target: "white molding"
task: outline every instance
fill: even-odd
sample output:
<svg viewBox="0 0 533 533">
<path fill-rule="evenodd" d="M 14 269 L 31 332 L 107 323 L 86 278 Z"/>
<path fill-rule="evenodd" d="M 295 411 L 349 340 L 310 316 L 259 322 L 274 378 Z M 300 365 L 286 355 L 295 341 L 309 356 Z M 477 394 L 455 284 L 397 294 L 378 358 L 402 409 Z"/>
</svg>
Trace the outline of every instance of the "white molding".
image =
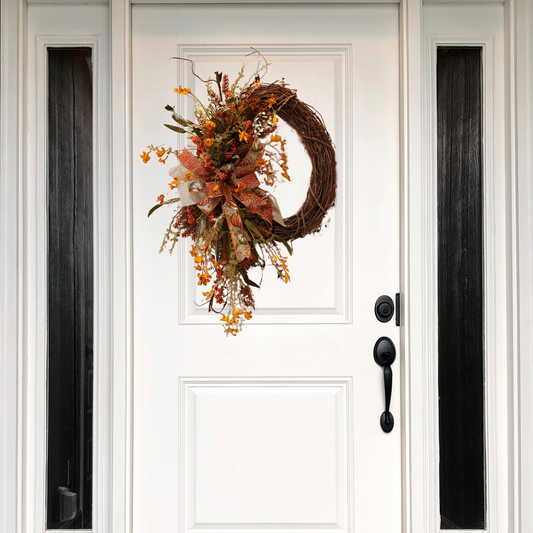
<svg viewBox="0 0 533 533">
<path fill-rule="evenodd" d="M 35 6 L 31 9 L 42 10 L 58 10 L 58 16 L 40 19 L 35 30 L 37 51 L 31 52 L 29 64 L 35 66 L 28 73 L 29 96 L 28 107 L 36 118 L 29 126 L 27 190 L 25 223 L 27 240 L 25 261 L 28 273 L 26 313 L 28 342 L 25 355 L 27 380 L 25 395 L 29 400 L 24 414 L 28 430 L 25 441 L 26 457 L 24 512 L 25 522 L 22 532 L 43 531 L 45 518 L 46 404 L 46 213 L 46 141 L 47 137 L 46 114 L 46 48 L 62 46 L 88 46 L 93 48 L 93 110 L 94 210 L 94 270 L 95 274 L 94 373 L 94 401 L 93 524 L 94 532 L 111 533 L 130 530 L 126 522 L 127 506 L 125 502 L 131 492 L 131 472 L 128 453 L 131 444 L 129 412 L 132 404 L 126 400 L 131 380 L 131 358 L 127 351 L 131 345 L 128 339 L 131 335 L 128 278 L 129 262 L 127 255 L 128 200 L 124 146 L 129 146 L 127 127 L 122 129 L 127 139 L 119 141 L 120 150 L 112 152 L 112 119 L 124 121 L 124 113 L 111 114 L 111 54 L 107 24 L 102 17 L 106 6 L 71 6 L 78 14 L 68 24 L 62 14 L 68 6 Z M 117 178 L 112 180 L 112 154 L 121 172 L 116 171 Z M 101 35 L 86 35 L 96 25 Z M 120 97 L 125 99 L 126 93 L 121 88 Z M 53 35 L 42 35 L 43 28 Z"/>
<path fill-rule="evenodd" d="M 283 4 L 287 3 L 300 4 L 327 4 L 331 3 L 340 4 L 353 4 L 357 3 L 376 4 L 384 3 L 391 4 L 400 4 L 403 0 L 292 0 L 288 2 L 285 0 L 269 0 L 268 3 L 275 4 Z M 187 4 L 201 3 L 220 4 L 228 3 L 239 4 L 264 4 L 265 0 L 233 0 L 228 2 L 228 0 L 132 0 L 132 4 L 162 3 Z M 27 4 L 85 4 L 109 4 L 111 0 L 56 0 L 53 2 L 50 0 L 28 0 Z M 505 0 L 424 0 L 424 4 L 435 3 L 452 3 L 456 4 L 477 3 L 505 3 Z"/>
<path fill-rule="evenodd" d="M 22 398 L 21 379 L 21 328 L 20 303 L 23 284 L 20 268 L 21 240 L 20 210 L 21 202 L 21 176 L 23 172 L 23 148 L 24 118 L 23 93 L 26 7 L 22 0 L 2 0 L 0 8 L 1 69 L 0 102 L 0 305 L 0 525 L 0 530 L 7 533 L 19 532 L 21 527 L 21 486 L 20 477 L 22 469 L 20 447 L 22 428 L 19 415 Z"/>
<path fill-rule="evenodd" d="M 484 357 L 485 379 L 485 428 L 487 487 L 487 530 L 498 531 L 507 521 L 507 477 L 499 474 L 506 469 L 507 450 L 498 437 L 506 434 L 507 415 L 498 408 L 507 404 L 507 392 L 504 386 L 502 391 L 501 376 L 505 375 L 507 367 L 505 353 L 506 323 L 497 317 L 502 311 L 501 303 L 505 304 L 506 274 L 498 265 L 498 258 L 505 255 L 505 241 L 496 236 L 506 232 L 496 230 L 505 226 L 505 178 L 496 165 L 499 154 L 504 153 L 503 138 L 499 143 L 495 136 L 495 116 L 502 110 L 503 100 L 494 97 L 494 81 L 503 75 L 503 64 L 496 65 L 493 34 L 476 36 L 469 34 L 427 35 L 425 51 L 425 118 L 425 155 L 428 225 L 431 220 L 431 229 L 427 235 L 427 247 L 431 260 L 428 266 L 432 283 L 431 295 L 433 315 L 427 327 L 432 329 L 433 348 L 432 353 L 438 353 L 437 307 L 438 303 L 437 262 L 436 244 L 438 240 L 436 223 L 437 212 L 437 90 L 435 74 L 437 70 L 437 47 L 442 46 L 473 46 L 482 48 L 483 96 L 483 193 L 484 215 Z M 431 397 L 438 420 L 438 388 Z M 438 455 L 438 423 L 434 446 Z M 498 123 L 498 127 L 503 130 L 503 124 Z M 500 167 L 504 167 L 500 156 Z M 439 373 L 435 364 L 434 372 Z"/>
<path fill-rule="evenodd" d="M 94 109 L 94 151 L 93 155 L 95 174 L 94 187 L 96 200 L 102 195 L 102 186 L 107 180 L 108 175 L 99 152 L 102 145 L 107 144 L 97 126 L 106 123 L 106 110 L 101 106 L 104 78 L 102 70 L 101 36 L 67 36 L 63 37 L 38 35 L 29 50 L 27 108 L 30 116 L 27 143 L 27 172 L 23 180 L 25 192 L 23 215 L 25 231 L 25 255 L 24 262 L 26 294 L 24 299 L 25 335 L 24 355 L 26 435 L 23 444 L 23 456 L 26 465 L 24 483 L 26 490 L 23 496 L 24 510 L 24 528 L 27 532 L 44 530 L 46 508 L 46 454 L 47 390 L 46 386 L 47 332 L 47 246 L 48 234 L 47 197 L 48 139 L 47 104 L 47 50 L 54 47 L 85 46 L 93 49 Z M 108 351 L 104 347 L 99 325 L 102 321 L 101 312 L 110 306 L 101 295 L 101 291 L 95 290 L 95 301 L 95 360 L 96 376 L 100 375 L 101 360 L 107 358 Z M 102 229 L 97 214 L 95 223 L 95 287 L 104 287 L 108 272 L 98 260 L 106 247 L 100 240 L 106 238 L 110 228 Z M 99 423 L 104 417 L 100 408 L 95 410 L 95 435 L 99 434 Z M 95 493 L 100 493 L 100 486 L 106 486 L 109 481 L 95 475 Z M 95 458 L 105 454 L 110 450 L 95 446 Z M 96 385 L 96 398 L 100 394 Z"/>
<path fill-rule="evenodd" d="M 180 514 L 180 530 L 184 532 L 192 530 L 206 532 L 217 530 L 225 530 L 231 532 L 244 531 L 248 532 L 260 530 L 268 532 L 290 533 L 294 531 L 310 530 L 331 533 L 354 533 L 357 529 L 354 522 L 353 473 L 354 427 L 352 398 L 353 378 L 336 376 L 316 378 L 312 377 L 231 377 L 182 377 L 178 379 L 178 396 L 180 400 L 179 419 L 179 442 L 180 490 L 179 506 Z M 342 494 L 343 507 L 338 514 L 336 523 L 230 523 L 196 523 L 194 499 L 187 501 L 187 494 L 194 495 L 194 468 L 189 467 L 194 463 L 194 445 L 196 441 L 196 395 L 202 390 L 210 392 L 226 390 L 234 391 L 247 388 L 262 390 L 288 388 L 294 390 L 303 389 L 308 391 L 327 388 L 337 388 L 336 398 L 337 404 L 337 470 L 343 473 L 338 476 L 339 490 Z"/>
<path fill-rule="evenodd" d="M 54 0 L 52 3 L 52 0 L 26 0 L 26 4 L 30 5 L 35 4 L 60 5 L 68 4 L 69 5 L 92 5 L 103 4 L 107 4 L 110 2 L 107 0 Z"/>
<path fill-rule="evenodd" d="M 392 4 L 399 4 L 401 0 L 289 0 L 291 1 L 283 0 L 229 0 L 231 1 L 225 0 L 131 0 L 131 4 L 151 4 L 155 3 L 162 4 L 356 4 L 360 3 L 373 4 L 379 4 L 383 3 Z"/>
<path fill-rule="evenodd" d="M 112 175 L 112 192 L 113 308 L 112 324 L 113 332 L 113 361 L 111 390 L 112 394 L 112 484 L 109 502 L 111 516 L 104 533 L 130 533 L 132 529 L 132 446 L 133 442 L 132 411 L 133 364 L 132 341 L 132 220 L 131 127 L 131 5 L 128 0 L 110 0 L 111 65 Z"/>
<path fill-rule="evenodd" d="M 453 4 L 457 5 L 466 4 L 504 4 L 506 0 L 424 0 L 424 4 Z"/>
<path fill-rule="evenodd" d="M 513 441 L 512 451 L 508 466 L 509 470 L 514 473 L 510 511 L 513 521 L 513 532 L 527 532 L 533 530 L 533 397 L 531 390 L 533 383 L 533 326 L 533 166 L 533 73 L 531 67 L 533 59 L 533 6 L 530 0 L 509 0 L 506 5 L 507 89 L 509 102 L 507 132 L 509 156 L 508 161 L 508 171 L 511 177 L 510 184 L 511 207 L 515 214 L 510 234 L 511 245 L 510 250 L 513 279 L 511 288 L 513 300 L 511 304 L 513 313 L 509 325 L 511 344 L 514 355 L 510 371 L 512 375 L 513 424 L 510 431 Z"/>
<path fill-rule="evenodd" d="M 94 396 L 94 436 L 93 489 L 95 493 L 93 519 L 95 531 L 111 531 L 111 521 L 107 515 L 110 508 L 112 479 L 110 473 L 112 433 L 110 385 L 112 381 L 111 366 L 112 343 L 110 317 L 112 276 L 111 272 L 109 134 L 109 72 L 107 24 L 99 24 L 103 12 L 96 13 L 93 6 L 74 6 L 81 16 L 65 26 L 60 16 L 51 19 L 33 17 L 29 29 L 28 70 L 27 75 L 28 97 L 27 172 L 24 179 L 26 193 L 22 219 L 25 229 L 25 244 L 26 296 L 24 300 L 25 333 L 26 341 L 24 352 L 26 405 L 23 414 L 26 431 L 23 446 L 25 470 L 22 484 L 23 532 L 33 533 L 44 530 L 46 510 L 46 424 L 47 290 L 47 140 L 48 136 L 47 113 L 47 49 L 57 47 L 85 46 L 92 48 L 93 80 L 94 258 L 95 293 L 94 304 L 95 317 L 94 330 L 95 377 Z M 86 34 L 92 30 L 103 33 Z M 36 5 L 34 9 L 47 9 Z M 55 6 L 59 10 L 66 8 Z"/>
<path fill-rule="evenodd" d="M 422 0 L 403 0 L 400 10 L 401 44 L 401 207 L 401 315 L 403 321 L 401 347 L 402 381 L 401 385 L 403 420 L 402 434 L 403 496 L 404 505 L 403 530 L 407 533 L 437 533 L 440 527 L 438 481 L 438 464 L 435 437 L 438 433 L 438 419 L 434 403 L 430 400 L 437 392 L 437 377 L 432 352 L 435 340 L 429 325 L 435 315 L 434 302 L 431 298 L 431 280 L 428 276 L 431 259 L 427 246 L 428 222 L 427 211 L 427 193 L 422 165 L 423 139 L 422 33 L 423 23 Z"/>
<path fill-rule="evenodd" d="M 132 4 L 168 3 L 177 4 L 200 4 L 204 3 L 215 4 L 223 4 L 227 3 L 236 4 L 263 4 L 267 3 L 274 4 L 330 4 L 355 4 L 359 3 L 374 4 L 386 3 L 389 4 L 402 4 L 406 0 L 290 0 L 290 3 L 286 0 L 268 0 L 268 3 L 263 0 L 234 0 L 230 1 L 226 0 L 132 0 Z M 479 3 L 504 3 L 506 0 L 424 0 L 424 3 L 452 3 L 456 4 Z M 30 0 L 33 1 L 46 1 L 44 0 Z M 75 0 L 80 2 L 85 0 Z"/>
</svg>

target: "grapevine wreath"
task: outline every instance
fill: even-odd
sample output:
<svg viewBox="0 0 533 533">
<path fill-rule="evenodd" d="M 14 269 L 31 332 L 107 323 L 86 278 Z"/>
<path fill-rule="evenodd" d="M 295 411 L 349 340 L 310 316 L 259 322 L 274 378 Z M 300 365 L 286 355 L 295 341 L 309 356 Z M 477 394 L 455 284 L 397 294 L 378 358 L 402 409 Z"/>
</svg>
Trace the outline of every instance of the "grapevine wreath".
<svg viewBox="0 0 533 533">
<path fill-rule="evenodd" d="M 311 106 L 299 100 L 295 90 L 288 87 L 285 82 L 263 83 L 262 79 L 269 65 L 265 61 L 246 82 L 244 65 L 232 86 L 227 75 L 215 72 L 215 79 L 203 80 L 193 72 L 207 86 L 208 104 L 203 104 L 189 89 L 179 86 L 174 92 L 194 99 L 196 123 L 183 118 L 170 106 L 166 106 L 176 124 L 164 124 L 172 130 L 188 136 L 191 146 L 181 150 L 152 145 L 140 156 L 146 164 L 154 153 L 163 164 L 172 154 L 178 158 L 178 165 L 170 169 L 169 194 L 158 196 L 158 203 L 149 211 L 148 216 L 163 205 L 178 204 L 164 237 L 160 252 L 168 246 L 171 253 L 180 237 L 191 237 L 193 243 L 191 249 L 199 284 L 208 288 L 203 294 L 210 311 L 221 313 L 225 332 L 234 336 L 241 330 L 243 322 L 251 318 L 255 303 L 251 287 L 260 288 L 248 275 L 251 268 L 272 265 L 285 283 L 290 281 L 287 258 L 282 255 L 280 245 L 292 255 L 291 242 L 320 230 L 327 212 L 334 204 L 337 184 L 335 150 L 321 115 Z M 297 213 L 286 219 L 282 218 L 276 199 L 263 188 L 289 179 L 285 140 L 277 134 L 278 119 L 283 120 L 296 131 L 312 163 L 312 171 L 306 199 Z"/>
</svg>

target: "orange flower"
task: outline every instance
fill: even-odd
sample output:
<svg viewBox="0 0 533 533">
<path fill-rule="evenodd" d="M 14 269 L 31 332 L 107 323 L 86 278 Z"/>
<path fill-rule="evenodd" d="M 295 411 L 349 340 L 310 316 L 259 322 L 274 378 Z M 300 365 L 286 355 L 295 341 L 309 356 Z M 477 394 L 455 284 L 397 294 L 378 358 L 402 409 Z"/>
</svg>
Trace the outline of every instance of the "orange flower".
<svg viewBox="0 0 533 533">
<path fill-rule="evenodd" d="M 159 195 L 157 199 L 157 201 L 161 204 L 163 204 L 165 199 L 165 196 L 163 195 Z"/>
<path fill-rule="evenodd" d="M 206 272 L 204 273 L 206 274 L 198 273 L 197 278 L 198 276 L 198 285 L 202 285 L 206 286 L 211 280 L 211 276 Z"/>
<path fill-rule="evenodd" d="M 269 109 L 270 108 L 276 103 L 276 100 L 273 93 L 272 93 L 270 98 L 267 101 Z"/>
<path fill-rule="evenodd" d="M 246 189 L 246 187 L 242 182 L 237 185 L 237 188 L 234 189 L 234 192 L 237 193 L 244 189 Z"/>
<path fill-rule="evenodd" d="M 209 147 L 213 145 L 214 141 L 212 140 L 214 139 L 209 138 L 205 139 L 205 145 Z"/>
<path fill-rule="evenodd" d="M 166 152 L 166 150 L 164 149 L 160 149 L 156 151 L 156 155 L 161 158 Z"/>
<path fill-rule="evenodd" d="M 177 188 L 177 186 L 179 182 L 179 178 L 174 178 L 169 184 L 169 186 L 171 190 Z"/>
<path fill-rule="evenodd" d="M 248 142 L 248 134 L 244 131 L 240 131 L 239 134 L 239 141 L 243 141 L 244 139 L 244 142 Z"/>
<path fill-rule="evenodd" d="M 191 93 L 191 90 L 188 88 L 183 88 L 180 84 L 179 88 L 174 88 L 174 92 L 175 92 L 182 95 L 186 95 Z"/>
<path fill-rule="evenodd" d="M 193 173 L 191 172 L 193 171 L 190 171 L 186 173 L 184 177 L 184 181 L 187 181 L 191 179 Z"/>
<path fill-rule="evenodd" d="M 273 113 L 272 123 L 276 126 L 279 120 L 276 115 L 275 110 Z"/>
<path fill-rule="evenodd" d="M 213 129 L 216 128 L 216 123 L 210 120 L 207 120 L 205 124 L 209 129 Z"/>
<path fill-rule="evenodd" d="M 276 136 L 272 136 L 270 140 L 270 143 L 276 143 L 281 141 L 281 137 L 278 135 L 274 135 Z"/>
<path fill-rule="evenodd" d="M 146 163 L 150 160 L 150 155 L 151 151 L 147 151 L 149 152 L 143 152 L 140 156 L 145 164 Z"/>
</svg>

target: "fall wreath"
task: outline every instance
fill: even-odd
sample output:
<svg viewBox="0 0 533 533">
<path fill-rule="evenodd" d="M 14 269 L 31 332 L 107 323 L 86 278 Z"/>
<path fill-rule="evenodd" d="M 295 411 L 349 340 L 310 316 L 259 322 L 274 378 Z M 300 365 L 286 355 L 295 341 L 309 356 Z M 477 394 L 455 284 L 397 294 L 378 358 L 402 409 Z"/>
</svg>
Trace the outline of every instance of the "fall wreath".
<svg viewBox="0 0 533 533">
<path fill-rule="evenodd" d="M 261 81 L 269 65 L 264 61 L 246 82 L 244 65 L 232 85 L 227 75 L 216 72 L 215 79 L 203 80 L 193 72 L 207 87 L 208 102 L 207 106 L 187 88 L 180 86 L 174 92 L 193 99 L 195 108 L 195 122 L 180 117 L 173 106 L 166 106 L 174 122 L 165 126 L 178 133 L 187 135 L 191 145 L 182 150 L 152 145 L 140 156 L 146 164 L 153 154 L 164 164 L 171 155 L 177 157 L 178 164 L 170 169 L 169 193 L 158 196 L 158 203 L 149 211 L 148 216 L 162 206 L 178 203 L 164 237 L 160 252 L 168 247 L 171 253 L 180 237 L 191 237 L 193 243 L 190 252 L 194 260 L 199 284 L 207 287 L 203 295 L 210 311 L 221 313 L 225 332 L 236 336 L 245 320 L 251 319 L 255 305 L 252 287 L 261 287 L 248 276 L 253 267 L 265 268 L 269 263 L 285 283 L 290 281 L 287 259 L 282 253 L 282 248 L 292 255 L 292 241 L 320 230 L 328 209 L 334 205 L 336 192 L 336 163 L 334 147 L 321 115 L 312 107 L 298 99 L 296 91 L 283 82 L 265 83 Z M 276 198 L 264 188 L 289 179 L 285 140 L 276 132 L 280 118 L 296 131 L 312 163 L 312 170 L 308 192 L 303 205 L 295 215 L 283 220 Z"/>
</svg>

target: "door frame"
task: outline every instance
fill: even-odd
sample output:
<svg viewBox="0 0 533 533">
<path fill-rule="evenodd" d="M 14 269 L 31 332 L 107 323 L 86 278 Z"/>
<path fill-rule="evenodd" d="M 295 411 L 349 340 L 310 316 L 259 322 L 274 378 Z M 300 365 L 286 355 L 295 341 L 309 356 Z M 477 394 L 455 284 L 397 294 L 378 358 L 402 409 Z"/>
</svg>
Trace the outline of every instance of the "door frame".
<svg viewBox="0 0 533 533">
<path fill-rule="evenodd" d="M 432 208 L 426 185 L 428 173 L 424 166 L 424 139 L 427 132 L 424 107 L 430 96 L 424 83 L 423 0 L 400 0 L 400 5 L 401 77 L 401 231 L 402 354 L 403 530 L 407 533 L 436 533 L 439 529 L 438 488 L 438 424 L 436 373 L 428 356 L 435 344 L 436 288 L 427 274 L 434 269 L 431 234 L 424 229 Z M 1 4 L 0 185 L 0 429 L 0 530 L 10 533 L 34 533 L 29 517 L 33 512 L 30 480 L 35 478 L 27 460 L 37 454 L 31 403 L 34 399 L 28 374 L 28 312 L 27 283 L 32 274 L 27 239 L 27 128 L 30 121 L 26 111 L 28 79 L 26 34 L 27 0 L 3 0 Z M 132 435 L 131 182 L 131 0 L 109 0 L 109 19 L 112 30 L 107 55 L 111 62 L 104 88 L 112 108 L 108 114 L 112 145 L 126 150 L 112 150 L 105 161 L 112 176 L 105 216 L 113 245 L 103 257 L 102 280 L 113 288 L 106 308 L 112 325 L 103 335 L 102 342 L 109 359 L 98 368 L 102 385 L 96 402 L 95 431 L 110 436 L 96 445 L 95 480 L 99 504 L 95 508 L 97 533 L 131 533 Z M 509 532 L 533 531 L 533 515 L 529 509 L 533 494 L 533 393 L 532 329 L 533 312 L 533 156 L 533 75 L 527 68 L 533 60 L 533 7 L 530 0 L 505 0 L 505 25 L 507 85 L 506 111 L 507 173 L 509 192 L 507 231 L 509 276 L 508 291 L 510 343 L 508 348 L 509 388 L 508 467 L 511 477 L 509 500 Z M 238 0 L 230 3 L 255 3 L 250 0 Z M 368 4 L 384 0 L 366 0 Z"/>
</svg>

